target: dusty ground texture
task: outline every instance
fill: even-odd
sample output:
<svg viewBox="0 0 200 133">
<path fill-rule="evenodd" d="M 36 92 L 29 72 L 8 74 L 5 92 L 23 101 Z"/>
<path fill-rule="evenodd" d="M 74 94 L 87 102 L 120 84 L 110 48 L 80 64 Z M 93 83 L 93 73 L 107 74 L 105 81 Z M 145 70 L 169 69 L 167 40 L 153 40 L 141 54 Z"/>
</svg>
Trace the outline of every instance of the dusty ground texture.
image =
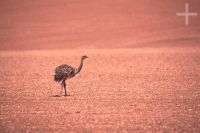
<svg viewBox="0 0 200 133">
<path fill-rule="evenodd" d="M 36 50 L 40 49 L 85 48 L 121 48 L 158 45 L 158 46 L 167 45 L 178 46 L 189 45 L 200 45 L 200 19 L 199 15 L 195 17 L 189 17 L 189 26 L 185 26 L 185 18 L 176 16 L 176 13 L 180 13 L 185 11 L 185 3 L 189 3 L 189 12 L 195 12 L 200 14 L 200 0 L 148 0 L 71 0 L 47 0 L 36 0 L 32 1 L 22 0 L 0 0 L 0 50 L 19 49 L 17 50 L 25 49 Z"/>
<path fill-rule="evenodd" d="M 22 0 L 0 0 L 0 119 L 0 133 L 8 132 L 12 133 L 19 132 L 101 132 L 185 132 L 200 132 L 200 28 L 200 0 L 118 0 L 47 0 L 36 0 L 32 1 Z M 85 62 L 83 69 L 79 76 L 72 78 L 67 84 L 70 96 L 66 97 L 53 97 L 60 94 L 60 85 L 53 81 L 54 69 L 59 64 L 66 63 L 78 67 L 81 54 L 86 54 L 90 57 Z M 176 16 L 176 13 L 181 13 L 185 11 L 185 3 L 189 3 L 189 12 L 197 12 L 198 16 L 189 17 L 189 25 L 185 27 L 185 18 Z"/>
<path fill-rule="evenodd" d="M 82 49 L 66 50 L 20 51 L 1 51 L 0 56 L 0 106 L 0 126 L 1 132 L 86 132 L 158 132 L 200 132 L 200 63 L 200 49 L 197 47 L 177 47 L 171 48 L 146 48 L 124 49 L 105 49 L 99 50 L 95 49 L 87 50 Z M 80 53 L 85 53 L 90 57 L 86 61 L 80 75 L 70 80 L 67 85 L 70 96 L 64 97 L 55 97 L 53 96 L 60 93 L 60 88 L 59 84 L 53 81 L 54 68 L 59 64 L 63 63 L 67 63 L 73 66 L 78 66 Z"/>
</svg>

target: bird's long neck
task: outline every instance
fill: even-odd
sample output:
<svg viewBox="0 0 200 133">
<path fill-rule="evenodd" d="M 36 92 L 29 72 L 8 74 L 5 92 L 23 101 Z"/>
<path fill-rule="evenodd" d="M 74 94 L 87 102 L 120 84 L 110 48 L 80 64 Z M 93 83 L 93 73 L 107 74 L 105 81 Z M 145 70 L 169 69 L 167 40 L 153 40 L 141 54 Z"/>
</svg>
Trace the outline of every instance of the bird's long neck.
<svg viewBox="0 0 200 133">
<path fill-rule="evenodd" d="M 75 73 L 75 75 L 78 74 L 81 70 L 83 66 L 83 60 L 82 58 L 80 64 Z"/>
</svg>

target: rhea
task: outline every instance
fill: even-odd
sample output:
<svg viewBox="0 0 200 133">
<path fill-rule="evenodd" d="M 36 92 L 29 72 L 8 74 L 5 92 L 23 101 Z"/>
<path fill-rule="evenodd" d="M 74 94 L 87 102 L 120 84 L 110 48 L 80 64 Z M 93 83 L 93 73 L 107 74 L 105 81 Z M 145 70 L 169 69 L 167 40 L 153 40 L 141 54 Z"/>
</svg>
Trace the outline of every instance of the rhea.
<svg viewBox="0 0 200 133">
<path fill-rule="evenodd" d="M 56 82 L 60 82 L 61 84 L 61 94 L 62 92 L 63 87 L 65 91 L 65 96 L 67 96 L 66 84 L 66 80 L 71 78 L 78 74 L 81 70 L 83 66 L 83 61 L 87 58 L 89 58 L 85 55 L 81 57 L 81 59 L 80 64 L 78 68 L 74 68 L 66 64 L 62 64 L 62 65 L 56 67 L 55 72 L 54 79 Z"/>
</svg>

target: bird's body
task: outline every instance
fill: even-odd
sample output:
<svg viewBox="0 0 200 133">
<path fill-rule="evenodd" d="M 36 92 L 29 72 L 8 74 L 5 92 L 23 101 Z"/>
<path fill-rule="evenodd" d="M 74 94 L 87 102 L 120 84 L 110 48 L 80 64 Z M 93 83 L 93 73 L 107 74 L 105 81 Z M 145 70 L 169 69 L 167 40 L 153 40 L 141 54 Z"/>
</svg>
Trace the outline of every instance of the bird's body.
<svg viewBox="0 0 200 133">
<path fill-rule="evenodd" d="M 85 56 L 82 56 L 81 59 L 81 61 L 79 67 L 77 69 L 70 66 L 66 64 L 61 65 L 57 67 L 56 67 L 55 71 L 54 80 L 58 82 L 61 82 L 61 91 L 62 93 L 62 88 L 66 89 L 65 90 L 65 96 L 67 96 L 66 87 L 66 80 L 73 77 L 81 71 L 83 64 L 83 60 L 89 57 Z"/>
<path fill-rule="evenodd" d="M 72 67 L 66 64 L 65 64 L 58 66 L 57 68 L 56 66 L 54 80 L 58 82 L 59 82 L 66 78 L 68 79 L 74 76 L 75 76 L 75 69 Z"/>
</svg>

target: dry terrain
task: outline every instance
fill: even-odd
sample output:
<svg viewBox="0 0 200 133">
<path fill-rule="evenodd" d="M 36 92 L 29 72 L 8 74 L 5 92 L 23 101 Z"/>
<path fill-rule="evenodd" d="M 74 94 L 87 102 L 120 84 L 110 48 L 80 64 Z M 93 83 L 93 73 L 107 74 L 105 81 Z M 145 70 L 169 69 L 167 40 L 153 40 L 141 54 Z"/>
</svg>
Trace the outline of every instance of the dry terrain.
<svg viewBox="0 0 200 133">
<path fill-rule="evenodd" d="M 0 102 L 1 106 L 0 125 L 1 132 L 71 132 L 141 132 L 184 132 L 200 132 L 200 114 L 199 116 L 200 108 L 200 52 L 199 48 L 189 47 L 185 48 L 181 47 L 171 48 L 165 48 L 146 48 L 124 49 L 108 49 L 100 50 L 94 49 L 86 50 L 82 49 L 70 50 L 52 50 L 30 51 L 8 51 L 0 53 Z M 68 91 L 71 96 L 63 97 L 53 97 L 60 93 L 60 85 L 53 81 L 54 68 L 61 63 L 67 63 L 73 66 L 78 66 L 80 53 L 86 53 L 90 57 L 85 61 L 83 69 L 80 75 L 68 81 Z"/>
<path fill-rule="evenodd" d="M 117 132 L 121 133 L 132 132 L 200 132 L 200 12 L 200 0 L 105 0 L 0 0 L 0 120 L 0 133 L 5 133 L 38 132 L 42 133 L 57 132 L 63 133 L 70 132 L 112 132 Z M 67 82 L 68 91 L 71 96 L 63 97 L 54 97 L 60 93 L 60 85 L 53 80 L 54 70 L 57 65 L 66 63 L 77 68 L 82 54 L 86 54 L 90 57 L 84 62 L 84 66 L 80 74 Z M 185 17 L 176 16 L 176 13 L 183 13 L 185 10 L 185 3 L 189 3 L 189 12 L 198 13 L 198 16 L 189 17 L 189 25 L 185 26 Z"/>
<path fill-rule="evenodd" d="M 150 46 L 163 46 L 170 45 L 168 46 L 199 45 L 200 43 L 200 15 L 194 17 L 189 17 L 189 26 L 185 26 L 185 17 L 176 16 L 176 13 L 180 13 L 185 12 L 185 3 L 189 3 L 189 12 L 195 12 L 200 14 L 200 0 L 139 0 L 48 0 L 48 2 L 45 0 L 0 0 L 0 50 L 11 50 L 9 49 L 18 50 L 58 49 L 85 48 L 126 48 Z"/>
</svg>

